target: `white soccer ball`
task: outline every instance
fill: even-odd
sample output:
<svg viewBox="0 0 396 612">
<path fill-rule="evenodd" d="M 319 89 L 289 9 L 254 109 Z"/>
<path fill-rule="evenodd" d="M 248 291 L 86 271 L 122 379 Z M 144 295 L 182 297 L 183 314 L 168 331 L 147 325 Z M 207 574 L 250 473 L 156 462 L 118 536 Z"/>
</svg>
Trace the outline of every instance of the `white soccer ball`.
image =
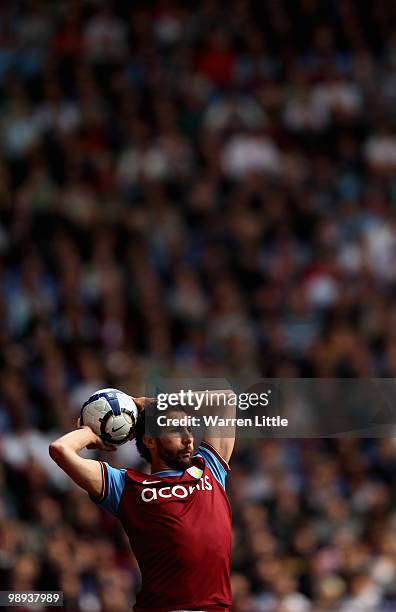
<svg viewBox="0 0 396 612">
<path fill-rule="evenodd" d="M 97 391 L 83 404 L 80 417 L 80 424 L 89 426 L 106 444 L 119 445 L 126 443 L 132 436 L 138 415 L 138 410 L 136 405 L 131 397 L 118 389 L 110 388 L 105 388 Z"/>
</svg>

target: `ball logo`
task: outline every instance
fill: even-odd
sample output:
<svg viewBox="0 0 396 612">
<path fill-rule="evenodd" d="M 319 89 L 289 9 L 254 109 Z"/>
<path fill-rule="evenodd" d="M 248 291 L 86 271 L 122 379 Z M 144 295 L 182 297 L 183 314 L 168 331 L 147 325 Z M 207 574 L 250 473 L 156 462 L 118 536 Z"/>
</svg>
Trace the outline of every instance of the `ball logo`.
<svg viewBox="0 0 396 612">
<path fill-rule="evenodd" d="M 141 495 L 142 500 L 147 503 L 161 499 L 169 499 L 174 498 L 183 499 L 189 496 L 195 491 L 211 491 L 213 488 L 208 475 L 206 475 L 198 481 L 196 485 L 185 485 L 179 484 L 172 486 L 168 486 L 155 488 L 147 487 L 142 490 Z"/>
</svg>

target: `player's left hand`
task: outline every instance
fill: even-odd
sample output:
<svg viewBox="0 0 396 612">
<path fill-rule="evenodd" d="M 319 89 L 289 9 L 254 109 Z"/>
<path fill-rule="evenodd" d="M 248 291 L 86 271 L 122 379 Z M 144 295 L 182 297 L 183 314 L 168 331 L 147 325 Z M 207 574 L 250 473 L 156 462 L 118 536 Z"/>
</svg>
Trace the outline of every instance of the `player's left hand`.
<svg viewBox="0 0 396 612">
<path fill-rule="evenodd" d="M 155 398 L 143 397 L 145 396 L 139 397 L 133 397 L 131 396 L 137 407 L 140 415 L 145 409 L 146 405 L 146 404 L 151 402 L 156 399 Z"/>
</svg>

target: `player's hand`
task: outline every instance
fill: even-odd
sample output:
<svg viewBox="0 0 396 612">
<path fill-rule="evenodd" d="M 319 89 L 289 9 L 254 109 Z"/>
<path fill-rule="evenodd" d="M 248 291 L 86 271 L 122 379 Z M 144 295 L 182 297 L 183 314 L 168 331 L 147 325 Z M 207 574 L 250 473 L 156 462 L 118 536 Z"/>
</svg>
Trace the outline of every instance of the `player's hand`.
<svg viewBox="0 0 396 612">
<path fill-rule="evenodd" d="M 145 396 L 139 397 L 135 397 L 131 396 L 132 399 L 135 403 L 138 409 L 140 415 L 145 409 L 147 404 L 151 403 L 156 398 L 143 397 Z"/>
<path fill-rule="evenodd" d="M 114 446 L 106 443 L 96 434 L 95 434 L 89 426 L 81 426 L 80 421 L 80 417 L 77 420 L 77 428 L 85 428 L 89 430 L 92 434 L 93 440 L 90 444 L 88 444 L 86 448 L 92 450 L 99 450 L 109 452 L 113 452 L 118 449 Z"/>
<path fill-rule="evenodd" d="M 109 452 L 114 452 L 118 449 L 114 446 L 109 444 L 107 444 L 98 436 L 96 436 L 96 441 L 88 445 L 86 448 L 92 450 L 99 450 Z"/>
</svg>

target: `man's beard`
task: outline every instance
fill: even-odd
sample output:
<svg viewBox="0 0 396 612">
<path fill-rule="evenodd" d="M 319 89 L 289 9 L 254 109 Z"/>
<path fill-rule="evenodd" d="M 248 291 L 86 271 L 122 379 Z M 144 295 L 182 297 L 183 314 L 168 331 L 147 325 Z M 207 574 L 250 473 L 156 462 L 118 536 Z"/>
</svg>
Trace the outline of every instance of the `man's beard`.
<svg viewBox="0 0 396 612">
<path fill-rule="evenodd" d="M 159 457 L 171 468 L 177 470 L 184 470 L 191 466 L 192 462 L 192 455 L 184 455 L 181 453 L 187 453 L 186 449 L 179 451 L 175 451 L 171 452 L 164 447 L 160 439 L 156 439 L 157 448 Z"/>
</svg>

